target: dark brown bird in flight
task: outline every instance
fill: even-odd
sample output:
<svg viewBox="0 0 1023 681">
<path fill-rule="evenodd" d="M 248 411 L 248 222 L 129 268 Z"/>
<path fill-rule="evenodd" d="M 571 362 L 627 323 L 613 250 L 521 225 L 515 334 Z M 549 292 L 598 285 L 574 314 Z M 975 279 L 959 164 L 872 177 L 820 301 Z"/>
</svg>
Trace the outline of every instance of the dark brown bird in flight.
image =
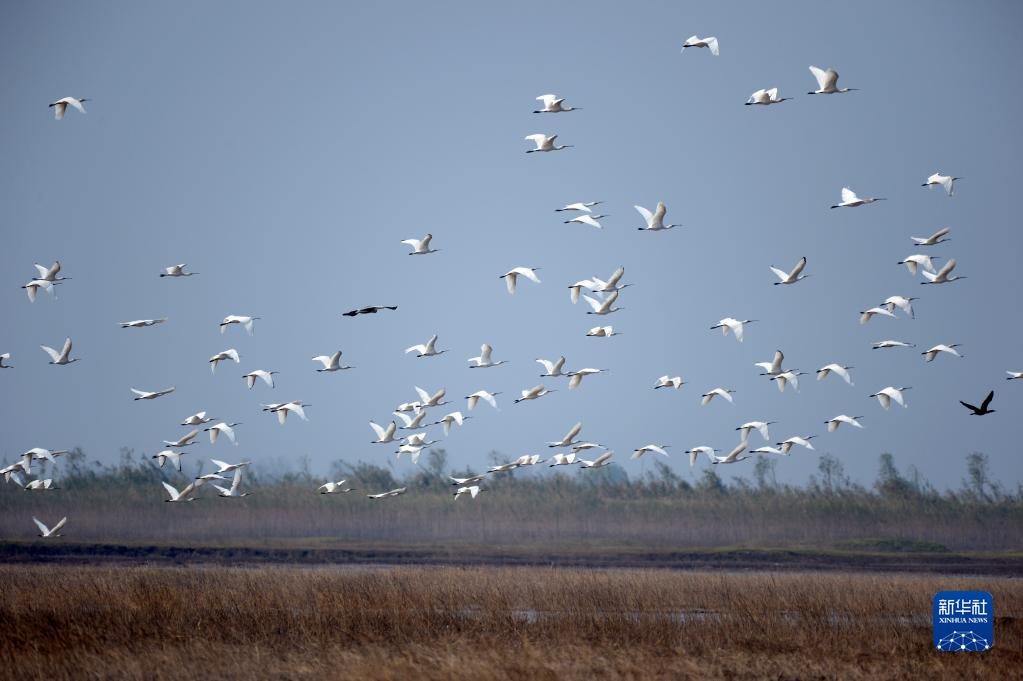
<svg viewBox="0 0 1023 681">
<path fill-rule="evenodd" d="M 979 408 L 960 400 L 960 404 L 973 412 L 969 415 L 985 415 L 997 411 L 988 408 L 994 396 L 993 389 L 984 400 Z"/>
</svg>

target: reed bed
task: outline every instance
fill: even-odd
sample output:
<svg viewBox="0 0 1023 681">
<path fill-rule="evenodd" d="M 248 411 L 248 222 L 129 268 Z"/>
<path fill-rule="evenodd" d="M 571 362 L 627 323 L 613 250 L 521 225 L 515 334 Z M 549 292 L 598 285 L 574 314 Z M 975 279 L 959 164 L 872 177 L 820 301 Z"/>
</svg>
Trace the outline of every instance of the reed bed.
<svg viewBox="0 0 1023 681">
<path fill-rule="evenodd" d="M 214 676 L 223 679 L 280 678 L 443 679 L 906 679 L 910 678 L 983 679 L 1017 677 L 1023 667 L 1023 581 L 1008 579 L 797 573 L 731 573 L 515 568 L 399 568 L 377 569 L 300 568 L 0 567 L 0 678 L 85 678 L 178 679 Z M 937 590 L 959 588 L 989 589 L 996 597 L 996 647 L 983 654 L 947 654 L 931 650 L 930 601 Z"/>
</svg>

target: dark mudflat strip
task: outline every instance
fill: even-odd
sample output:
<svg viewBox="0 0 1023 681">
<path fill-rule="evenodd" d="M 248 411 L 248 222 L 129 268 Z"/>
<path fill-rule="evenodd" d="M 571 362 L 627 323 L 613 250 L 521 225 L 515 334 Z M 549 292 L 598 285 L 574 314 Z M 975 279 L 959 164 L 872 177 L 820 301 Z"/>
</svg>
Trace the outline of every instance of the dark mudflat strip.
<svg viewBox="0 0 1023 681">
<path fill-rule="evenodd" d="M 540 550 L 478 546 L 438 547 L 405 547 L 295 548 L 291 547 L 130 545 L 59 542 L 0 542 L 0 563 L 120 564 L 130 565 L 155 564 L 265 565 L 270 564 L 320 566 L 416 565 L 421 566 L 548 566 L 590 568 L 654 568 L 684 570 L 807 570 L 926 573 L 1023 577 L 1023 555 L 892 552 L 894 553 L 765 549 L 655 551 L 579 548 Z"/>
</svg>

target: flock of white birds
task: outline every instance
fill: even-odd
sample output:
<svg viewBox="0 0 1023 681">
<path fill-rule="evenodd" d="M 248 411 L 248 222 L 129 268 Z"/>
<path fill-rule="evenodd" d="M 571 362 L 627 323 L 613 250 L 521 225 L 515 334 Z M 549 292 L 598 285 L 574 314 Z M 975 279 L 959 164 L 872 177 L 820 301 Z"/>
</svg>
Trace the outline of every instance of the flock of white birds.
<svg viewBox="0 0 1023 681">
<path fill-rule="evenodd" d="M 471 416 L 456 409 L 435 420 L 427 414 L 448 403 L 444 387 L 432 393 L 416 386 L 417 400 L 398 404 L 388 425 L 369 422 L 377 444 L 391 444 L 399 460 L 406 453 L 415 465 L 422 453 L 440 441 L 430 438 L 428 428 L 440 425 L 446 438 L 455 426 L 461 427 Z M 597 469 L 609 465 L 615 453 L 599 443 L 581 440 L 582 422 L 571 427 L 561 440 L 546 442 L 548 448 L 561 450 L 546 459 L 537 454 L 525 454 L 512 461 L 490 467 L 486 473 L 463 478 L 451 477 L 455 499 L 465 495 L 476 498 L 488 476 L 539 464 Z M 751 421 L 738 425 L 739 442 L 725 454 L 705 444 L 685 449 L 691 468 L 703 456 L 712 464 L 733 464 L 761 455 L 787 456 L 795 445 L 812 451 L 815 434 L 797 434 L 769 445 L 771 421 Z M 209 459 L 218 469 L 194 479 L 180 489 L 163 481 L 168 503 L 195 501 L 202 486 L 208 482 L 222 498 L 242 498 L 252 493 L 243 489 L 243 473 L 250 461 L 229 462 Z M 165 449 L 152 456 L 162 469 L 168 463 L 180 472 L 186 448 L 196 444 L 200 426 L 214 445 L 221 436 L 237 447 L 235 428 L 242 423 L 218 420 L 201 411 L 184 419 L 180 425 L 193 428 L 178 440 L 164 440 Z M 605 317 L 625 308 L 616 305 L 628 283 L 623 283 L 624 268 L 619 268 L 605 280 L 595 276 L 568 285 L 572 305 L 583 299 L 591 309 L 586 313 Z M 59 490 L 52 478 L 29 479 L 44 460 L 54 465 L 65 451 L 36 448 L 26 451 L 17 462 L 0 470 L 6 479 L 29 491 Z M 940 285 L 966 278 L 953 274 L 957 260 L 950 258 L 938 269 L 935 255 L 916 253 L 901 259 L 911 276 L 922 275 L 921 284 Z M 576 389 L 609 369 L 583 367 L 566 371 L 564 355 L 554 360 L 537 359 L 547 379 L 567 379 L 567 390 Z M 799 377 L 808 373 L 786 366 L 784 352 L 777 350 L 770 361 L 756 363 L 763 377 L 776 383 L 779 391 L 799 390 Z M 22 287 L 34 304 L 41 290 L 54 297 L 56 287 L 67 281 L 59 261 L 48 267 L 36 264 L 37 275 Z M 918 298 L 895 295 L 860 313 L 860 324 L 867 324 L 875 317 L 915 316 L 912 303 Z M 600 220 L 608 216 L 593 211 L 602 201 L 570 202 L 554 211 L 574 214 L 565 222 L 603 229 Z M 829 95 L 852 92 L 856 88 L 839 88 L 837 70 L 808 67 L 818 86 L 809 95 Z M 640 231 L 663 232 L 682 225 L 665 224 L 667 206 L 659 201 L 654 211 L 635 205 L 642 219 Z M 304 421 L 309 404 L 296 400 L 262 405 L 263 411 L 276 415 L 282 426 L 291 414 Z M 807 258 L 801 257 L 789 271 L 770 264 L 777 285 L 794 285 L 806 279 Z M 538 267 L 518 266 L 502 274 L 509 294 L 514 294 L 521 279 L 539 285 Z M 574 145 L 558 144 L 558 134 L 535 133 L 524 138 L 535 145 L 525 153 L 553 152 L 569 149 Z M 758 320 L 726 317 L 710 327 L 743 343 L 747 326 Z M 905 393 L 910 387 L 887 386 L 870 394 L 886 411 L 893 403 L 907 408 Z M 536 97 L 541 104 L 535 114 L 559 114 L 581 111 L 553 93 Z M 757 90 L 747 99 L 746 105 L 771 105 L 791 100 L 774 87 Z M 470 369 L 493 369 L 508 362 L 493 359 L 493 346 L 484 342 L 478 356 L 467 359 Z M 833 374 L 853 387 L 852 367 L 836 361 L 815 370 L 818 382 Z M 70 336 L 59 350 L 41 345 L 52 365 L 65 366 L 75 363 Z M 325 374 L 354 368 L 342 363 L 342 350 L 311 358 Z M 885 199 L 881 197 L 861 197 L 849 188 L 841 188 L 841 201 L 830 208 L 857 208 Z M 402 241 L 416 257 L 440 253 L 433 245 L 433 233 Z M 465 396 L 467 413 L 483 402 L 496 409 L 500 392 L 481 389 Z M 449 351 L 437 348 L 437 335 L 404 351 L 418 358 L 434 358 Z M 920 353 L 930 363 L 942 355 L 960 359 L 959 343 L 940 343 Z M 227 315 L 220 324 L 221 333 L 236 325 L 252 336 L 257 316 Z M 274 389 L 276 371 L 257 369 L 242 375 L 249 390 L 255 389 L 258 381 Z M 718 387 L 701 392 L 701 406 L 708 407 L 713 401 L 734 403 L 732 388 Z M 59 121 L 70 107 L 84 114 L 84 98 L 65 97 L 49 105 Z M 692 36 L 685 41 L 682 49 L 705 48 L 714 56 L 720 55 L 717 38 Z M 863 416 L 838 415 L 824 422 L 830 434 L 843 425 L 861 429 Z M 951 198 L 957 177 L 934 172 L 922 186 L 938 186 Z M 947 227 L 925 237 L 910 237 L 915 245 L 926 249 L 949 241 Z M 241 363 L 240 353 L 233 347 L 213 354 L 208 361 L 214 374 L 221 362 Z M 540 384 L 522 390 L 514 403 L 539 399 L 557 391 Z M 633 450 L 633 460 L 652 453 L 669 459 L 669 444 L 651 443 Z M 171 387 L 154 390 L 131 389 L 135 400 L 155 400 L 176 391 Z M 342 480 L 325 482 L 316 491 L 322 494 L 350 493 L 355 489 Z M 686 384 L 682 377 L 665 375 L 657 378 L 653 389 L 682 389 Z M 197 276 L 184 263 L 166 267 L 158 276 L 173 278 Z M 121 321 L 121 329 L 138 329 L 166 323 L 167 318 Z M 57 537 L 67 521 L 66 516 L 51 528 L 33 517 L 42 537 Z M 397 306 L 371 306 L 342 313 L 349 317 L 397 310 Z M 592 327 L 585 335 L 607 339 L 621 334 L 610 325 Z M 916 347 L 899 339 L 874 342 L 874 350 Z M 979 407 L 963 402 L 973 415 L 989 415 L 993 391 Z M 365 495 L 372 500 L 393 497 L 406 493 L 405 487 Z M 0 354 L 0 369 L 12 369 L 10 353 Z M 1023 372 L 1008 371 L 1008 380 L 1023 379 Z M 765 443 L 751 449 L 752 433 Z"/>
</svg>

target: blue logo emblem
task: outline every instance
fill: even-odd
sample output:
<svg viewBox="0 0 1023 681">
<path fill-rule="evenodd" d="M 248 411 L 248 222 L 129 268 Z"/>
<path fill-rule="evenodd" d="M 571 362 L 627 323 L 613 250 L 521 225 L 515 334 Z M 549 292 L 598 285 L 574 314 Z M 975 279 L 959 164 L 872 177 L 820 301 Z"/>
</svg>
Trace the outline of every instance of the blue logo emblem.
<svg viewBox="0 0 1023 681">
<path fill-rule="evenodd" d="M 936 593 L 933 600 L 933 644 L 939 651 L 952 652 L 981 652 L 990 649 L 994 644 L 994 605 L 992 596 L 988 592 L 978 591 L 944 591 Z"/>
</svg>

